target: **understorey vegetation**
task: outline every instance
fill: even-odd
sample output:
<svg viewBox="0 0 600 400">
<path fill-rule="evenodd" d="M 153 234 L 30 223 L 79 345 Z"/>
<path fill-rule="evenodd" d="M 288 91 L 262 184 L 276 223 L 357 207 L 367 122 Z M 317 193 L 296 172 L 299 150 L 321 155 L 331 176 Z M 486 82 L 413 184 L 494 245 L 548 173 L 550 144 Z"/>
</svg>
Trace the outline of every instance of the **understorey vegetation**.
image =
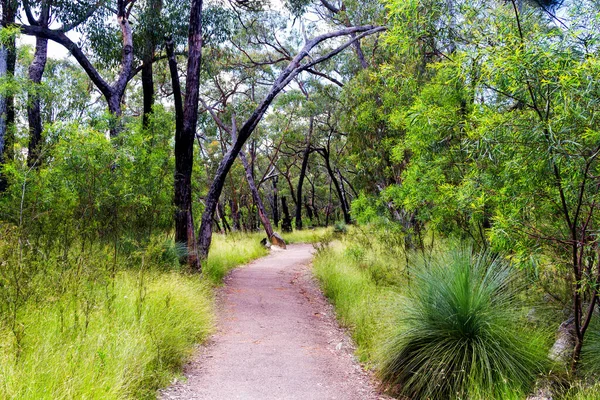
<svg viewBox="0 0 600 400">
<path fill-rule="evenodd" d="M 0 398 L 150 398 L 178 372 L 195 344 L 205 338 L 212 326 L 212 291 L 232 268 L 268 253 L 268 246 L 304 242 L 316 243 L 315 273 L 357 342 L 359 359 L 376 370 L 385 391 L 402 399 L 588 399 L 600 397 L 600 250 L 598 236 L 600 193 L 600 101 L 600 10 L 596 1 L 508 0 L 288 0 L 284 1 L 156 0 L 0 0 Z"/>
</svg>

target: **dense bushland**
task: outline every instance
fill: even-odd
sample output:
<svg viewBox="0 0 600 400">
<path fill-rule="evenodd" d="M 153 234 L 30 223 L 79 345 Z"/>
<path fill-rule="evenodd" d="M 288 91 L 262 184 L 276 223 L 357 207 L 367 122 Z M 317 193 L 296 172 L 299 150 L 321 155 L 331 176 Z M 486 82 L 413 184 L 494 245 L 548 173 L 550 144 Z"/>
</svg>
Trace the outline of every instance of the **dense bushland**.
<svg viewBox="0 0 600 400">
<path fill-rule="evenodd" d="M 341 323 L 348 327 L 356 343 L 358 357 L 377 372 L 389 392 L 410 398 L 455 399 L 522 399 L 552 381 L 555 398 L 566 399 L 593 398 L 598 391 L 584 382 L 568 384 L 566 366 L 548 358 L 555 339 L 555 329 L 562 319 L 562 305 L 544 294 L 545 280 L 515 268 L 509 258 L 471 249 L 454 241 L 426 238 L 427 250 L 409 250 L 405 256 L 404 235 L 399 231 L 395 235 L 381 226 L 353 227 L 348 233 L 320 247 L 314 263 L 314 270 L 326 295 L 332 300 Z M 597 373 L 597 340 L 593 332 L 583 350 L 581 374 L 593 382 Z"/>
<path fill-rule="evenodd" d="M 0 346 L 0 398 L 96 398 L 101 399 L 154 398 L 156 389 L 168 384 L 191 354 L 195 344 L 201 342 L 213 328 L 212 285 L 218 283 L 230 268 L 266 254 L 258 235 L 217 236 L 206 264 L 205 276 L 188 275 L 179 262 L 186 249 L 172 240 L 171 223 L 172 151 L 167 129 L 141 130 L 134 125 L 121 134 L 118 147 L 99 131 L 75 125 L 52 126 L 58 133 L 55 142 L 47 145 L 41 153 L 41 166 L 30 168 L 19 158 L 5 169 L 10 185 L 0 202 L 0 327 L 2 339 Z"/>
</svg>

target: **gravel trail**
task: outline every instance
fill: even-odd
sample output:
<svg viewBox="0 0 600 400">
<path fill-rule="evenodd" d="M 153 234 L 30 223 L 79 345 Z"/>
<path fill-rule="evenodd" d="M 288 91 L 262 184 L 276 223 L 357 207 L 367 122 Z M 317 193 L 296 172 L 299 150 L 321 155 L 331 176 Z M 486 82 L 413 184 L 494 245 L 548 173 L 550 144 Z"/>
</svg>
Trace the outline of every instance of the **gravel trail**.
<svg viewBox="0 0 600 400">
<path fill-rule="evenodd" d="M 185 368 L 186 382 L 180 381 L 159 393 L 159 399 L 264 400 L 373 400 L 386 398 L 377 393 L 371 375 L 363 370 L 355 360 L 352 344 L 343 330 L 337 324 L 332 308 L 323 296 L 311 274 L 309 265 L 313 255 L 312 245 L 289 245 L 287 250 L 273 250 L 271 254 L 233 271 L 218 295 L 219 319 L 218 330 L 206 344 L 200 347 L 196 359 Z"/>
</svg>

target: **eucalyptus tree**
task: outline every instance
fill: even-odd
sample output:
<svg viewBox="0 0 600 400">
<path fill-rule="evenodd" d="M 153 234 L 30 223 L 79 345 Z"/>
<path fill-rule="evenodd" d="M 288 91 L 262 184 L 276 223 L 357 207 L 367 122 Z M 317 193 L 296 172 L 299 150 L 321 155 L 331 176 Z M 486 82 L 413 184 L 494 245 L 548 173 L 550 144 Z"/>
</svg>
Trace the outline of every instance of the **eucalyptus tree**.
<svg viewBox="0 0 600 400">
<path fill-rule="evenodd" d="M 114 8 L 104 2 L 77 3 L 67 2 L 72 5 L 71 11 L 77 14 L 79 18 L 63 21 L 59 28 L 51 28 L 38 23 L 39 21 L 32 16 L 29 25 L 24 24 L 19 27 L 24 34 L 35 36 L 42 39 L 51 40 L 65 47 L 77 61 L 106 99 L 109 111 L 117 120 L 122 114 L 122 101 L 127 85 L 131 78 L 134 70 L 133 37 L 133 31 L 130 22 L 131 13 L 136 3 L 135 0 L 117 0 Z M 117 28 L 120 33 L 120 46 L 121 53 L 119 65 L 120 69 L 114 82 L 110 83 L 104 79 L 85 52 L 83 48 L 67 36 L 67 32 L 84 22 L 88 31 L 93 34 L 100 31 L 99 26 L 104 24 L 110 16 L 116 16 Z M 119 132 L 118 121 L 111 126 L 111 135 L 115 136 Z M 48 3 L 46 0 L 41 5 Z"/>
<path fill-rule="evenodd" d="M 221 162 L 207 196 L 205 208 L 203 213 L 199 236 L 199 253 L 201 258 L 206 258 L 212 237 L 212 224 L 214 212 L 227 175 L 244 144 L 248 140 L 274 99 L 298 74 L 335 56 L 358 40 L 370 35 L 382 32 L 385 28 L 369 25 L 342 29 L 338 31 L 327 33 L 306 41 L 306 43 L 290 61 L 286 68 L 281 71 L 264 98 L 240 128 L 236 139 Z M 313 49 L 329 39 L 354 34 L 358 35 L 331 50 L 325 50 L 323 55 L 313 56 L 312 61 L 304 61 Z"/>
</svg>

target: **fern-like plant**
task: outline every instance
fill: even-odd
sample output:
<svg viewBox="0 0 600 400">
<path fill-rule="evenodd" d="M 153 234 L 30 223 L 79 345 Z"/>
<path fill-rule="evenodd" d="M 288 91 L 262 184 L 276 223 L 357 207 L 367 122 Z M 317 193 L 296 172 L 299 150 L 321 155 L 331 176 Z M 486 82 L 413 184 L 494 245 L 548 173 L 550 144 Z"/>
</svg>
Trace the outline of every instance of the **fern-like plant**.
<svg viewBox="0 0 600 400">
<path fill-rule="evenodd" d="M 472 256 L 469 251 L 462 250 L 450 253 L 444 257 L 428 262 L 423 261 L 409 291 L 406 305 L 401 308 L 400 328 L 390 341 L 382 357 L 381 378 L 388 388 L 397 393 L 413 399 L 506 399 L 511 397 L 508 393 L 526 392 L 543 366 L 544 352 L 520 326 L 515 295 L 516 286 L 509 267 L 499 258 L 487 254 Z"/>
</svg>

